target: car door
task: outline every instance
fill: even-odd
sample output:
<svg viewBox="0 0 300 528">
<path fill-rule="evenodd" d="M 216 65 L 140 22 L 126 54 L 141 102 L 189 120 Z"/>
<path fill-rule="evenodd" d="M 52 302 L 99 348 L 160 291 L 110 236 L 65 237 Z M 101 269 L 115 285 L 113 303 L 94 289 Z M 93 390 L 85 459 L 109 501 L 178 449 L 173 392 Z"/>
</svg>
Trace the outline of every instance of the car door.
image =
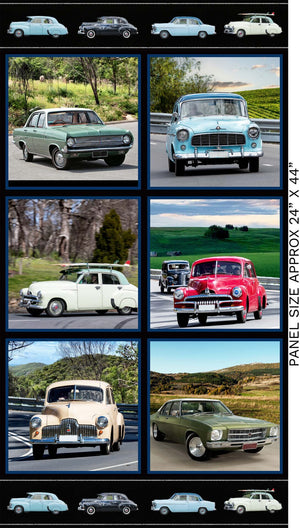
<svg viewBox="0 0 300 528">
<path fill-rule="evenodd" d="M 102 300 L 103 296 L 101 280 L 98 273 L 85 273 L 80 281 L 77 285 L 77 302 L 78 310 L 82 310 L 86 309 L 93 310 L 99 310 L 103 309 L 103 304 Z"/>
<path fill-rule="evenodd" d="M 258 284 L 259 284 L 253 265 L 247 262 L 244 266 L 244 283 L 246 287 L 247 291 L 247 295 L 249 300 L 249 311 L 255 311 L 259 305 L 257 300 L 258 296 Z"/>
<path fill-rule="evenodd" d="M 200 25 L 198 21 L 194 19 L 187 19 L 187 23 L 188 35 L 191 36 L 198 36 L 199 32 L 201 29 Z"/>
<path fill-rule="evenodd" d="M 165 427 L 166 433 L 170 439 L 172 439 L 175 441 L 181 441 L 182 437 L 184 433 L 184 427 L 181 423 L 180 414 L 180 401 L 171 402 L 169 413 L 165 418 Z"/>
<path fill-rule="evenodd" d="M 112 17 L 108 17 L 110 18 L 106 18 L 101 25 L 102 26 L 101 31 L 102 34 L 108 36 L 112 36 L 115 34 L 116 28 L 115 19 Z"/>
<path fill-rule="evenodd" d="M 115 295 L 124 289 L 124 285 L 121 285 L 118 277 L 112 273 L 101 273 L 102 289 L 102 309 L 108 309 L 112 308 L 111 300 L 115 298 Z"/>
<path fill-rule="evenodd" d="M 40 494 L 35 494 L 31 496 L 31 499 L 29 505 L 29 510 L 38 512 L 45 511 L 45 506 L 43 498 L 44 497 Z"/>
<path fill-rule="evenodd" d="M 188 499 L 187 495 L 179 494 L 173 497 L 170 505 L 171 507 L 171 511 L 173 512 L 177 512 L 181 513 L 190 511 L 189 510 Z"/>
<path fill-rule="evenodd" d="M 42 18 L 35 18 L 30 22 L 29 27 L 30 36 L 31 35 L 43 35 L 43 31 Z"/>
<path fill-rule="evenodd" d="M 46 130 L 45 126 L 46 122 L 46 115 L 43 111 L 39 115 L 36 125 L 32 131 L 33 136 L 32 137 L 32 149 L 35 154 L 39 154 L 43 156 L 49 156 L 48 143 L 46 136 Z"/>
<path fill-rule="evenodd" d="M 264 503 L 261 499 L 261 494 L 259 493 L 255 493 L 251 496 L 251 500 L 249 502 L 249 510 L 252 511 L 263 511 L 264 509 Z"/>
<path fill-rule="evenodd" d="M 35 136 L 37 132 L 37 126 L 40 114 L 41 113 L 35 113 L 31 116 L 30 120 L 25 128 L 24 128 L 26 143 L 27 148 L 30 153 L 35 153 Z"/>
<path fill-rule="evenodd" d="M 261 17 L 261 34 L 273 33 L 272 32 L 273 21 L 267 17 Z"/>
<path fill-rule="evenodd" d="M 185 18 L 181 18 L 175 20 L 170 27 L 171 31 L 170 31 L 172 36 L 188 36 L 188 28 L 187 19 Z"/>
<path fill-rule="evenodd" d="M 113 511 L 114 495 L 112 494 L 106 494 L 108 495 L 103 495 L 101 499 L 101 511 L 105 512 L 109 512 Z"/>
<path fill-rule="evenodd" d="M 252 18 L 250 26 L 250 34 L 256 35 L 260 35 L 264 33 L 265 32 L 262 25 L 261 21 L 261 17 L 255 17 L 253 18 Z"/>
</svg>

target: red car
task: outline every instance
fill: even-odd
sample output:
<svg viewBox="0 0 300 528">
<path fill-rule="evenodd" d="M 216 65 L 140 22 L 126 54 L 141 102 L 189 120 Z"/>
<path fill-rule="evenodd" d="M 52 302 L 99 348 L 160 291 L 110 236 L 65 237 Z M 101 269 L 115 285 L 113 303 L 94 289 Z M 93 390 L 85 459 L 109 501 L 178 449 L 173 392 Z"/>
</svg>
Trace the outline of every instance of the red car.
<svg viewBox="0 0 300 528">
<path fill-rule="evenodd" d="M 192 264 L 191 274 L 188 286 L 175 289 L 174 295 L 174 308 L 177 313 L 177 319 L 179 327 L 186 327 L 190 318 L 198 318 L 200 325 L 205 325 L 208 315 L 236 315 L 238 323 L 246 323 L 248 312 L 254 312 L 254 319 L 262 319 L 262 311 L 267 305 L 267 298 L 265 289 L 258 281 L 253 263 L 248 259 L 240 257 L 212 257 L 198 260 Z"/>
</svg>

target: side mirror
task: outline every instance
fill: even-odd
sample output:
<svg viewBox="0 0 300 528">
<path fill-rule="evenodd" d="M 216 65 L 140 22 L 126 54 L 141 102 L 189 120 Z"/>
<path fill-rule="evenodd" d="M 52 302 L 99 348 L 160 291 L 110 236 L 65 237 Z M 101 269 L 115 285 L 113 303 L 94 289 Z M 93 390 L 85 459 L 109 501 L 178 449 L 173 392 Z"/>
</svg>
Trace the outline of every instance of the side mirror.
<svg viewBox="0 0 300 528">
<path fill-rule="evenodd" d="M 178 112 L 174 112 L 172 115 L 173 120 L 176 121 L 178 120 L 179 116 Z"/>
</svg>

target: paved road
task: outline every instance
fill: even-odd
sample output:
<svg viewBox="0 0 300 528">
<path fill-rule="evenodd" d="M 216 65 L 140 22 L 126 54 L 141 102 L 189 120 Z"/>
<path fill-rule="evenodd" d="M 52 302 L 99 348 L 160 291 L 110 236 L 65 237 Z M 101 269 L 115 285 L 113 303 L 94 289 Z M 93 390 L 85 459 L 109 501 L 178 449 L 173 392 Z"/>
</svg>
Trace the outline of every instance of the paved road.
<svg viewBox="0 0 300 528">
<path fill-rule="evenodd" d="M 242 472 L 253 471 L 265 472 L 270 471 L 280 471 L 280 445 L 279 441 L 265 447 L 261 452 L 254 454 L 246 453 L 240 451 L 218 454 L 213 454 L 210 459 L 199 462 L 192 460 L 185 451 L 185 445 L 177 444 L 168 441 L 158 442 L 153 439 L 151 434 L 150 445 L 150 471 L 168 471 L 209 472 L 238 471 Z"/>
<path fill-rule="evenodd" d="M 263 147 L 264 155 L 260 160 L 260 171 L 257 173 L 251 173 L 247 170 L 243 170 L 239 169 L 238 165 L 210 165 L 187 169 L 185 175 L 181 177 L 177 177 L 168 171 L 167 155 L 165 149 L 165 136 L 158 134 L 151 134 L 150 144 L 151 148 L 150 175 L 150 187 L 157 187 L 230 187 L 228 188 L 237 187 L 279 187 L 280 183 L 280 148 L 279 144 L 269 144 L 265 143 Z"/>
<path fill-rule="evenodd" d="M 247 322 L 244 324 L 237 323 L 235 316 L 209 316 L 205 327 L 200 327 L 198 319 L 191 319 L 187 328 L 180 330 L 189 331 L 189 329 L 206 330 L 217 329 L 221 330 L 226 329 L 232 330 L 271 329 L 279 329 L 280 325 L 280 304 L 279 291 L 267 291 L 268 303 L 267 309 L 263 311 L 263 318 L 260 320 L 255 320 L 253 314 L 248 314 Z M 169 294 L 161 294 L 158 287 L 158 281 L 151 280 L 150 313 L 150 327 L 157 330 L 166 329 L 178 329 L 176 314 L 173 310 L 173 295 Z"/>
<path fill-rule="evenodd" d="M 128 316 L 123 316 L 114 311 L 108 312 L 104 315 L 100 316 L 95 312 L 71 312 L 65 313 L 60 317 L 49 317 L 44 313 L 38 317 L 33 317 L 26 311 L 21 311 L 17 313 L 10 313 L 8 316 L 8 329 L 13 330 L 19 329 L 28 330 L 58 330 L 62 329 L 67 330 L 128 330 L 138 330 L 138 315 L 134 313 Z"/>
<path fill-rule="evenodd" d="M 126 427 L 126 433 L 124 441 L 119 452 L 111 452 L 108 456 L 100 455 L 100 451 L 98 447 L 94 448 L 59 448 L 55 459 L 49 457 L 46 450 L 43 459 L 39 460 L 34 460 L 32 454 L 32 449 L 29 441 L 28 428 L 29 421 L 33 413 L 28 413 L 17 411 L 9 411 L 9 418 L 8 466 L 8 472 L 68 472 L 72 471 L 81 472 L 95 472 L 99 471 L 118 472 L 130 472 L 138 470 L 138 437 L 137 428 L 132 426 Z"/>
<path fill-rule="evenodd" d="M 118 181 L 138 181 L 138 122 L 127 122 L 111 125 L 117 128 L 125 127 L 133 133 L 135 141 L 133 148 L 129 151 L 123 164 L 119 167 L 108 167 L 103 160 L 74 162 L 68 170 L 64 171 L 59 171 L 54 168 L 50 159 L 43 158 L 35 156 L 33 162 L 27 163 L 23 161 L 22 152 L 12 142 L 12 136 L 9 137 L 9 162 L 8 175 L 9 181 L 15 182 L 24 181 L 43 181 L 52 182 L 56 181 L 71 182 L 75 184 L 80 181 L 97 181 L 101 182 Z"/>
</svg>

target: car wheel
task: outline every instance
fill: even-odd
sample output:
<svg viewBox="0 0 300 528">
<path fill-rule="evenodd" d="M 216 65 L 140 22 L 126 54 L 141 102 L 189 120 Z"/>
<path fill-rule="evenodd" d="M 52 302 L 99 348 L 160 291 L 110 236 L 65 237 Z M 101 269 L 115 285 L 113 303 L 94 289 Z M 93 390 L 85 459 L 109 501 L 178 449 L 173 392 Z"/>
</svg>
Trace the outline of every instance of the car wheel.
<svg viewBox="0 0 300 528">
<path fill-rule="evenodd" d="M 33 458 L 37 460 L 42 459 L 44 453 L 45 447 L 43 446 L 37 445 L 33 445 L 32 450 L 33 448 Z"/>
<path fill-rule="evenodd" d="M 170 510 L 166 507 L 161 507 L 159 511 L 161 515 L 165 515 L 164 516 L 169 514 Z"/>
<path fill-rule="evenodd" d="M 189 314 L 181 313 L 177 313 L 177 321 L 180 328 L 183 328 L 188 326 L 189 318 Z"/>
<path fill-rule="evenodd" d="M 164 434 L 160 432 L 158 427 L 156 423 L 153 423 L 152 426 L 152 433 L 154 440 L 159 441 L 163 441 L 164 439 Z"/>
<path fill-rule="evenodd" d="M 163 293 L 164 293 L 164 287 L 162 283 L 160 285 L 160 292 Z"/>
<path fill-rule="evenodd" d="M 55 458 L 57 454 L 57 446 L 48 445 L 50 446 L 48 446 L 48 451 L 50 458 Z"/>
<path fill-rule="evenodd" d="M 60 299 L 51 299 L 53 300 L 49 301 L 46 311 L 47 315 L 51 317 L 58 317 L 62 315 L 65 309 L 65 305 L 63 301 Z"/>
<path fill-rule="evenodd" d="M 194 460 L 196 460 L 201 461 L 206 459 L 207 457 L 207 451 L 201 439 L 197 434 L 193 433 L 188 436 L 188 437 L 186 441 L 186 447 L 188 455 Z"/>
<path fill-rule="evenodd" d="M 274 514 L 275 512 L 276 511 L 271 509 L 269 510 L 268 508 L 267 510 L 270 514 Z"/>
<path fill-rule="evenodd" d="M 94 30 L 88 30 L 86 34 L 87 38 L 91 39 L 95 38 L 96 34 Z"/>
<path fill-rule="evenodd" d="M 238 163 L 240 169 L 247 169 L 248 167 L 248 160 L 243 159 L 242 161 L 241 159 Z"/>
<path fill-rule="evenodd" d="M 241 515 L 242 514 L 245 512 L 245 507 L 241 505 L 236 508 L 236 512 Z"/>
<path fill-rule="evenodd" d="M 95 511 L 95 507 L 93 506 L 88 506 L 86 509 L 86 513 L 89 515 L 94 515 L 96 510 Z"/>
<path fill-rule="evenodd" d="M 51 510 L 51 513 L 55 515 L 58 515 L 59 514 L 59 510 Z"/>
<path fill-rule="evenodd" d="M 19 29 L 16 29 L 14 32 L 14 36 L 17 38 L 21 38 L 25 35 L 24 34 L 23 30 Z"/>
<path fill-rule="evenodd" d="M 130 315 L 132 311 L 132 308 L 128 306 L 121 309 L 119 308 L 117 308 L 117 310 L 120 316 L 121 315 Z"/>
<path fill-rule="evenodd" d="M 122 31 L 122 34 L 123 38 L 127 39 L 130 38 L 131 34 L 130 30 L 126 29 Z"/>
<path fill-rule="evenodd" d="M 199 38 L 203 39 L 207 37 L 207 33 L 204 31 L 200 31 L 198 35 L 199 37 Z"/>
<path fill-rule="evenodd" d="M 175 165 L 174 161 L 173 161 L 168 158 L 168 166 L 169 172 L 174 173 L 175 171 Z"/>
<path fill-rule="evenodd" d="M 111 443 L 107 444 L 100 445 L 100 451 L 101 455 L 109 455 L 111 450 L 111 445 L 109 444 Z"/>
<path fill-rule="evenodd" d="M 236 36 L 239 38 L 243 38 L 246 34 L 246 33 L 243 29 L 239 29 L 236 33 Z"/>
<path fill-rule="evenodd" d="M 131 509 L 130 506 L 126 505 L 127 506 L 123 506 L 122 511 L 123 514 L 125 515 L 129 515 L 131 513 Z"/>
<path fill-rule="evenodd" d="M 168 31 L 161 31 L 160 33 L 160 37 L 163 39 L 167 39 L 170 35 Z"/>
<path fill-rule="evenodd" d="M 259 159 L 258 157 L 249 160 L 249 172 L 254 173 L 259 172 Z"/>
<path fill-rule="evenodd" d="M 52 162 L 54 166 L 57 170 L 63 170 L 67 168 L 69 164 L 69 161 L 59 149 L 57 147 L 53 149 L 51 154 L 52 158 Z"/>
<path fill-rule="evenodd" d="M 96 312 L 98 315 L 102 315 L 106 314 L 108 310 L 96 310 Z"/>
<path fill-rule="evenodd" d="M 204 507 L 200 507 L 198 511 L 199 514 L 201 515 L 205 515 L 207 513 L 207 509 Z"/>
<path fill-rule="evenodd" d="M 240 323 L 245 323 L 247 319 L 247 310 L 245 307 L 242 311 L 236 312 L 237 322 Z"/>
<path fill-rule="evenodd" d="M 201 326 L 205 326 L 207 319 L 207 315 L 205 314 L 199 314 L 198 317 L 199 322 Z"/>
<path fill-rule="evenodd" d="M 56 39 L 59 38 L 59 34 L 52 34 L 51 36 Z"/>
<path fill-rule="evenodd" d="M 36 309 L 30 308 L 26 308 L 27 312 L 31 315 L 36 317 L 41 315 L 42 314 L 44 310 L 42 309 Z"/>
<path fill-rule="evenodd" d="M 273 33 L 268 33 L 268 34 L 271 38 L 275 37 L 275 34 Z"/>
<path fill-rule="evenodd" d="M 256 453 L 260 452 L 263 448 L 264 447 L 258 447 L 254 449 L 250 449 L 244 450 L 244 452 L 249 453 Z"/>
<path fill-rule="evenodd" d="M 175 160 L 175 176 L 183 176 L 185 171 L 185 165 L 183 160 Z"/>
<path fill-rule="evenodd" d="M 120 451 L 120 442 L 119 440 L 113 444 L 113 451 Z"/>
<path fill-rule="evenodd" d="M 254 312 L 254 318 L 257 320 L 262 319 L 262 312 L 261 303 L 261 299 L 262 298 L 258 297 L 258 310 Z"/>
<path fill-rule="evenodd" d="M 24 144 L 22 149 L 23 153 L 23 160 L 27 162 L 32 162 L 33 160 L 33 155 L 29 153 L 26 145 Z"/>
<path fill-rule="evenodd" d="M 16 505 L 18 506 L 15 506 L 14 511 L 14 513 L 18 514 L 18 515 L 23 513 L 24 512 L 24 508 L 20 505 Z"/>
<path fill-rule="evenodd" d="M 123 155 L 118 155 L 109 157 L 104 159 L 105 163 L 110 167 L 119 166 L 124 162 L 125 158 L 125 154 L 121 154 Z"/>
</svg>

